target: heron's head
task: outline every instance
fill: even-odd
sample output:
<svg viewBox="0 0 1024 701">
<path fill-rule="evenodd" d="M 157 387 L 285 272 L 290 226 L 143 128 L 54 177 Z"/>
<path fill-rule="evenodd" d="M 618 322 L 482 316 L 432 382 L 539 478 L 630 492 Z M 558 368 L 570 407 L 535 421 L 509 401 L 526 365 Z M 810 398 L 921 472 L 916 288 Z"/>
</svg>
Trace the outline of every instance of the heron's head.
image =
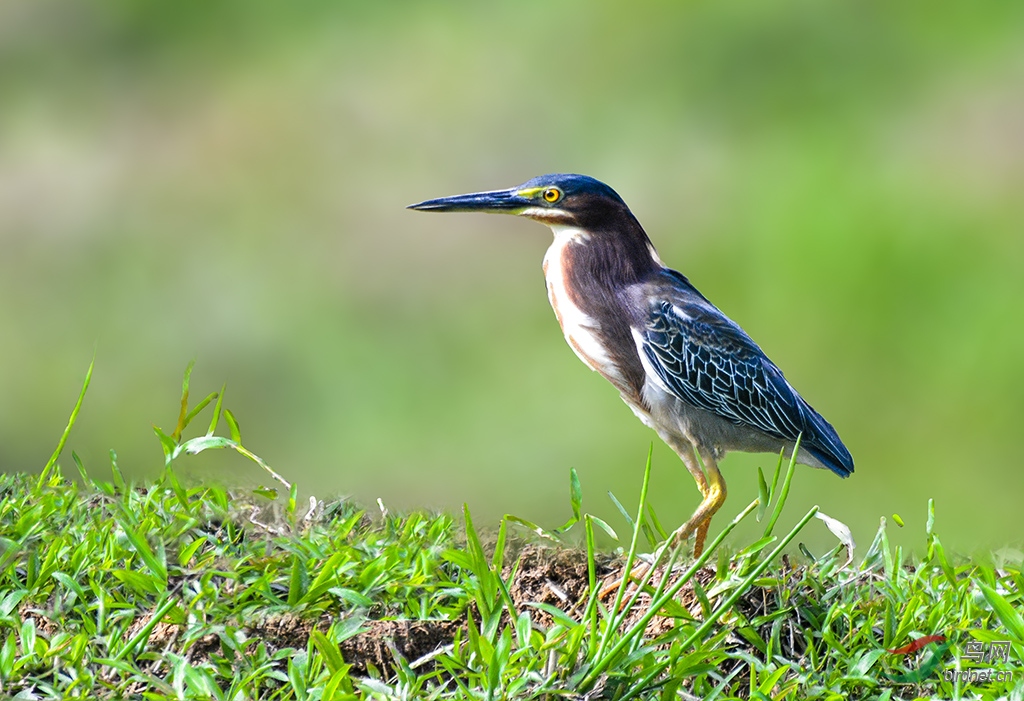
<svg viewBox="0 0 1024 701">
<path fill-rule="evenodd" d="M 609 186 L 589 176 L 574 174 L 550 174 L 537 177 L 511 189 L 466 194 L 429 200 L 409 206 L 410 209 L 429 211 L 502 213 L 527 217 L 552 226 L 568 226 L 586 229 L 601 228 L 602 224 L 611 222 L 625 214 L 632 216 L 622 198 Z"/>
</svg>

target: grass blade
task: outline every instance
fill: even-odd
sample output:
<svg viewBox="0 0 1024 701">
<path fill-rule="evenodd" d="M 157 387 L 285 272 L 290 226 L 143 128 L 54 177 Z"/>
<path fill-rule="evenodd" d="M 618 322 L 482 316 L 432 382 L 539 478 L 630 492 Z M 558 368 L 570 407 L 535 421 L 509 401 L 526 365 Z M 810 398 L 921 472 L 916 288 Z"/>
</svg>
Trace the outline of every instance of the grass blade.
<svg viewBox="0 0 1024 701">
<path fill-rule="evenodd" d="M 684 649 L 689 647 L 701 639 L 706 632 L 722 617 L 751 586 L 753 582 L 769 565 L 818 512 L 818 507 L 814 506 L 807 513 L 768 556 L 762 560 L 732 593 L 704 622 L 700 627 L 683 642 Z"/>
<path fill-rule="evenodd" d="M 234 441 L 240 445 L 241 443 L 240 429 L 238 423 L 230 410 L 226 409 L 224 411 L 224 417 L 228 424 L 231 437 Z"/>
<path fill-rule="evenodd" d="M 784 449 L 782 449 L 779 454 L 776 466 L 774 471 L 772 483 L 769 492 L 769 500 L 776 495 L 776 489 L 781 472 L 782 466 L 784 459 Z"/>
<path fill-rule="evenodd" d="M 611 491 L 606 492 L 616 508 L 626 521 L 631 529 L 634 528 L 635 524 L 634 520 L 621 503 Z"/>
<path fill-rule="evenodd" d="M 87 391 L 90 384 L 95 362 L 95 353 L 90 363 L 78 398 L 56 448 L 44 467 L 41 473 L 37 484 L 40 489 L 48 480 L 52 469 L 56 463 L 63 450 L 72 429 L 76 421 L 84 400 Z"/>
<path fill-rule="evenodd" d="M 789 491 L 796 464 L 796 457 L 798 455 L 802 434 L 798 437 L 793 449 L 792 454 L 781 489 L 781 493 L 775 503 L 774 509 L 764 532 L 764 536 L 770 536 L 785 504 Z"/>
<path fill-rule="evenodd" d="M 612 663 L 620 652 L 638 635 L 646 629 L 648 623 L 667 602 L 673 599 L 678 593 L 707 562 L 710 557 L 720 546 L 725 539 L 739 523 L 757 507 L 758 503 L 755 499 L 729 523 L 674 585 L 652 601 L 647 611 L 622 637 L 607 653 L 598 655 L 594 664 L 580 683 L 580 688 L 586 690 L 590 688 Z"/>
<path fill-rule="evenodd" d="M 977 583 L 985 598 L 992 607 L 998 617 L 1009 633 L 1015 637 L 1017 642 L 1024 643 L 1024 619 L 1019 611 L 1012 606 L 1006 598 L 993 589 L 982 582 Z"/>
<path fill-rule="evenodd" d="M 149 621 L 123 646 L 113 658 L 116 661 L 120 661 L 140 644 L 147 640 L 155 627 L 162 619 L 176 604 L 174 597 L 168 597 L 153 613 Z"/>
<path fill-rule="evenodd" d="M 652 463 L 653 449 L 653 443 L 651 443 L 648 454 L 645 468 L 636 520 L 621 582 L 617 589 L 612 611 L 617 613 L 620 608 L 631 574 L 638 541 L 644 519 L 644 513 L 646 505 Z M 613 627 L 613 623 L 616 617 L 612 615 L 608 619 L 598 650 L 597 657 L 601 657 L 608 643 Z"/>
<path fill-rule="evenodd" d="M 219 395 L 216 391 L 208 395 L 189 412 L 184 421 L 183 429 L 188 426 L 195 417 Z"/>
<path fill-rule="evenodd" d="M 184 373 L 182 384 L 182 390 L 179 415 L 175 430 L 171 435 L 175 442 L 179 441 L 183 431 L 187 425 L 190 376 L 195 364 L 194 358 L 188 364 Z"/>
<path fill-rule="evenodd" d="M 217 398 L 207 435 L 213 435 L 216 431 L 220 417 L 222 413 L 222 408 L 223 400 L 226 390 L 226 382 L 218 394 L 217 392 Z"/>
<path fill-rule="evenodd" d="M 760 466 L 758 466 L 759 505 L 756 516 L 756 522 L 761 522 L 769 504 L 770 496 L 769 490 L 762 470 Z"/>
</svg>

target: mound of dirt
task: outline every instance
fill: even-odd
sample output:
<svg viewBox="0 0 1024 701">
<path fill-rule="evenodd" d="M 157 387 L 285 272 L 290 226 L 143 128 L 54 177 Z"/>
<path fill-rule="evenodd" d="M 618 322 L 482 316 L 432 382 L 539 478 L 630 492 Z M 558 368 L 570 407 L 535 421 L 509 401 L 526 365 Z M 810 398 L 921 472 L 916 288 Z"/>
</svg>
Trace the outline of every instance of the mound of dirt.
<svg viewBox="0 0 1024 701">
<path fill-rule="evenodd" d="M 365 674 L 370 663 L 385 674 L 394 660 L 394 651 L 403 656 L 408 663 L 417 664 L 418 660 L 426 661 L 427 656 L 452 643 L 457 630 L 465 627 L 464 622 L 453 620 L 428 620 L 420 621 L 398 620 L 372 620 L 365 623 L 367 630 L 342 642 L 339 648 L 346 662 L 353 665 L 352 672 L 359 674 Z"/>
<path fill-rule="evenodd" d="M 511 558 L 502 575 L 507 578 L 515 571 L 508 590 L 517 609 L 529 611 L 533 624 L 544 630 L 553 623 L 551 615 L 530 604 L 550 604 L 578 621 L 586 606 L 589 586 L 587 556 L 585 552 L 527 545 Z M 366 675 L 372 666 L 386 675 L 399 656 L 409 664 L 420 666 L 430 665 L 433 656 L 452 643 L 460 630 L 466 631 L 466 617 L 450 620 L 367 620 L 362 623 L 361 631 L 339 643 L 339 650 L 355 675 Z M 336 615 L 325 614 L 318 618 L 307 618 L 285 612 L 254 620 L 241 627 L 249 640 L 262 642 L 272 651 L 288 648 L 304 649 L 314 628 L 325 633 L 337 619 Z M 604 555 L 595 564 L 598 586 L 608 589 L 603 602 L 610 606 L 615 594 L 612 585 L 620 580 L 623 573 L 623 563 Z M 146 646 L 167 650 L 182 646 L 181 627 L 162 620 L 152 630 Z M 185 653 L 193 663 L 200 663 L 223 651 L 218 635 L 210 634 L 190 643 Z M 656 615 L 647 625 L 647 636 L 656 637 L 673 627 L 674 618 Z M 628 628 L 645 614 L 650 603 L 650 594 L 642 593 L 623 625 Z M 691 586 L 682 589 L 676 600 L 696 617 L 700 616 L 699 604 Z M 714 570 L 706 568 L 697 573 L 696 580 L 706 586 L 714 577 Z M 129 629 L 129 636 L 136 634 L 150 621 L 149 616 L 143 616 Z M 654 587 L 666 573 L 661 567 L 651 580 Z M 670 574 L 667 586 L 683 572 L 679 570 Z M 44 628 L 46 623 L 40 620 L 39 627 Z"/>
<path fill-rule="evenodd" d="M 521 550 L 516 558 L 517 567 L 515 577 L 509 587 L 509 593 L 517 608 L 522 610 L 527 603 L 549 604 L 571 614 L 581 605 L 588 589 L 588 568 L 586 552 L 576 550 L 559 550 L 527 545 Z M 611 558 L 607 557 L 595 563 L 598 582 L 612 574 Z M 533 607 L 530 612 L 533 622 L 546 627 L 551 624 L 551 615 Z M 502 577 L 508 578 L 512 573 L 512 567 L 506 567 Z"/>
</svg>

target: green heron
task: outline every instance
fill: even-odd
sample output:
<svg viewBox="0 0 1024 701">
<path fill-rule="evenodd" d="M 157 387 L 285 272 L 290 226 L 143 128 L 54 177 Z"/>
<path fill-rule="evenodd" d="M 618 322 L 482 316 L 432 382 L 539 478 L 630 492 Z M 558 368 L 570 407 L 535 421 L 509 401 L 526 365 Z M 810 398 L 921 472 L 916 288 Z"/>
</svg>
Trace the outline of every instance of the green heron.
<svg viewBox="0 0 1024 701">
<path fill-rule="evenodd" d="M 703 497 L 693 516 L 674 533 L 670 542 L 676 544 L 695 534 L 694 555 L 701 554 L 710 521 L 726 498 L 726 486 L 717 463 L 727 451 L 791 453 L 800 437 L 797 462 L 847 476 L 854 470 L 852 457 L 832 426 L 801 397 L 755 342 L 706 298 L 683 275 L 665 266 L 641 225 L 618 194 L 607 185 L 590 177 L 572 173 L 539 176 L 515 188 L 427 200 L 409 208 L 427 211 L 464 211 L 515 214 L 549 225 L 555 237 L 542 262 L 550 301 L 566 340 L 581 361 L 615 386 L 624 402 L 678 454 L 694 478 Z"/>
</svg>

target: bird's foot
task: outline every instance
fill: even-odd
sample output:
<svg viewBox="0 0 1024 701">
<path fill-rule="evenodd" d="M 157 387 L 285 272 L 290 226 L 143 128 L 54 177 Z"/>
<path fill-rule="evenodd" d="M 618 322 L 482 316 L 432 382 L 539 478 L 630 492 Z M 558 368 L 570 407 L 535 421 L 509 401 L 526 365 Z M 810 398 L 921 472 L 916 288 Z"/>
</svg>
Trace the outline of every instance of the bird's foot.
<svg viewBox="0 0 1024 701">
<path fill-rule="evenodd" d="M 669 552 L 680 544 L 685 538 L 677 538 L 678 532 L 657 547 L 654 552 L 649 555 L 637 556 L 641 562 L 631 570 L 629 576 L 629 584 L 622 598 L 623 605 L 633 596 L 653 566 L 657 565 L 661 569 L 666 569 L 663 561 L 665 552 Z M 598 591 L 598 600 L 604 600 L 624 584 L 624 576 L 613 576 L 615 578 Z"/>
<path fill-rule="evenodd" d="M 645 577 L 650 569 L 651 565 L 643 562 L 640 566 L 631 570 L 629 577 L 630 582 L 626 590 L 623 594 L 621 607 L 628 601 L 639 586 L 639 582 Z M 598 600 L 603 600 L 626 583 L 623 576 L 618 576 L 611 582 L 605 585 L 598 593 Z"/>
</svg>

